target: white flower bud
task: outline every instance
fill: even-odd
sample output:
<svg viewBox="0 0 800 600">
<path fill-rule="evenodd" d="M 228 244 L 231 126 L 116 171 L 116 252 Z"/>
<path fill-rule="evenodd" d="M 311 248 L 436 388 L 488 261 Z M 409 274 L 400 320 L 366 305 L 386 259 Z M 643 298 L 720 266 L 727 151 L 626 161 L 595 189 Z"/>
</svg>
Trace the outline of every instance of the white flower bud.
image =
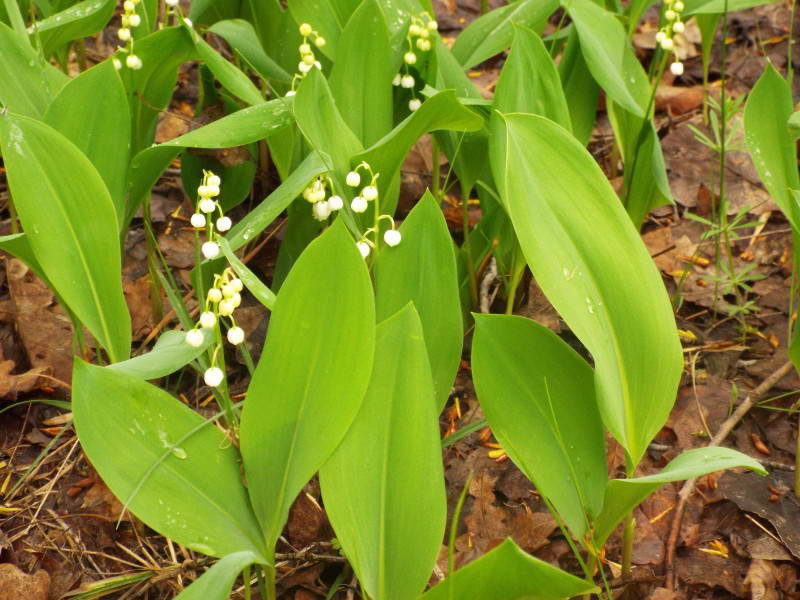
<svg viewBox="0 0 800 600">
<path fill-rule="evenodd" d="M 318 203 L 325 200 L 325 192 L 324 188 L 320 188 L 312 191 L 309 196 L 309 200 L 313 203 Z"/>
<path fill-rule="evenodd" d="M 404 62 L 407 64 L 412 65 L 416 63 L 417 61 L 417 57 L 415 53 L 411 52 L 406 52 L 404 55 Z"/>
<path fill-rule="evenodd" d="M 318 60 L 314 62 L 314 67 L 315 67 L 319 70 L 321 70 L 322 65 L 321 64 Z"/>
<path fill-rule="evenodd" d="M 201 247 L 201 251 L 203 255 L 206 259 L 214 259 L 219 256 L 220 252 L 220 247 L 216 242 L 210 241 L 206 241 Z"/>
<path fill-rule="evenodd" d="M 431 45 L 429 41 L 424 39 L 419 39 L 416 43 L 417 48 L 422 51 L 426 52 L 430 50 L 431 49 Z"/>
<path fill-rule="evenodd" d="M 241 344 L 245 338 L 245 334 L 243 329 L 237 326 L 230 328 L 227 332 L 227 338 L 229 342 L 234 345 Z"/>
<path fill-rule="evenodd" d="M 667 38 L 666 32 L 662 31 L 658 31 L 655 36 L 655 38 L 656 42 L 660 44 L 663 40 Z"/>
<path fill-rule="evenodd" d="M 213 200 L 208 198 L 204 198 L 198 203 L 198 207 L 202 213 L 213 213 L 216 209 L 217 203 Z"/>
<path fill-rule="evenodd" d="M 218 311 L 221 316 L 230 316 L 234 311 L 236 307 L 233 302 L 229 299 L 225 299 L 220 302 L 218 306 Z"/>
<path fill-rule="evenodd" d="M 122 28 L 118 30 L 118 35 L 119 39 L 126 42 L 130 40 L 131 38 L 131 33 L 130 29 L 124 28 Z"/>
<path fill-rule="evenodd" d="M 361 177 L 356 171 L 352 171 L 347 174 L 346 179 L 346 184 L 351 187 L 357 187 L 360 183 Z"/>
<path fill-rule="evenodd" d="M 196 329 L 192 329 L 187 331 L 185 336 L 185 340 L 187 344 L 193 347 L 199 347 L 203 344 L 204 340 L 204 335 L 202 330 Z"/>
<path fill-rule="evenodd" d="M 199 320 L 200 326 L 206 329 L 209 329 L 214 327 L 216 323 L 216 317 L 214 313 L 209 311 L 204 311 L 206 312 L 201 313 Z"/>
<path fill-rule="evenodd" d="M 298 49 L 300 54 L 303 55 L 309 54 L 313 51 L 311 51 L 311 46 L 307 43 L 302 43 L 299 47 Z"/>
<path fill-rule="evenodd" d="M 302 61 L 298 64 L 298 70 L 302 73 L 307 73 L 311 70 L 312 66 Z"/>
<path fill-rule="evenodd" d="M 420 99 L 416 98 L 412 98 L 409 102 L 408 104 L 409 110 L 413 112 L 417 110 L 421 107 L 422 103 Z"/>
<path fill-rule="evenodd" d="M 667 10 L 666 12 L 665 10 L 665 17 L 668 21 L 672 21 L 676 19 L 677 15 L 675 11 L 671 10 Z"/>
<path fill-rule="evenodd" d="M 306 23 L 304 23 L 299 26 L 299 34 L 305 37 L 308 36 L 312 34 L 313 30 L 310 24 Z"/>
<path fill-rule="evenodd" d="M 679 13 L 683 11 L 685 7 L 684 3 L 680 0 L 678 0 L 674 3 L 673 8 L 674 10 Z"/>
<path fill-rule="evenodd" d="M 319 48 L 323 48 L 326 44 L 326 40 L 323 36 L 318 36 L 314 41 L 315 45 Z"/>
<path fill-rule="evenodd" d="M 409 89 L 414 87 L 415 83 L 413 76 L 407 74 L 407 75 L 402 76 L 400 84 L 403 88 Z"/>
<path fill-rule="evenodd" d="M 179 0 L 165 0 L 166 5 L 171 7 L 175 7 L 176 6 L 179 4 Z"/>
<path fill-rule="evenodd" d="M 409 34 L 412 36 L 419 36 L 421 29 L 418 24 L 411 24 L 409 28 Z"/>
<path fill-rule="evenodd" d="M 225 232 L 229 230 L 232 226 L 232 222 L 230 218 L 226 216 L 222 216 L 216 221 L 216 225 L 217 229 L 221 232 Z"/>
<path fill-rule="evenodd" d="M 196 228 L 200 228 L 205 227 L 206 223 L 206 219 L 204 215 L 200 213 L 196 213 L 192 215 L 190 221 L 192 226 Z"/>
<path fill-rule="evenodd" d="M 371 201 L 375 200 L 378 196 L 378 191 L 377 187 L 373 185 L 370 185 L 363 188 L 361 192 L 361 196 L 367 201 Z"/>
<path fill-rule="evenodd" d="M 129 16 L 129 22 L 130 26 L 134 28 L 138 27 L 141 23 L 141 18 L 138 14 L 134 14 Z"/>
<path fill-rule="evenodd" d="M 331 213 L 331 209 L 327 201 L 321 201 L 315 203 L 312 208 L 312 213 L 314 218 L 319 221 L 324 221 L 329 217 Z"/>
<path fill-rule="evenodd" d="M 200 185 L 197 189 L 197 193 L 200 197 L 204 197 L 204 198 L 209 196 L 208 190 L 208 186 L 204 185 Z"/>
<path fill-rule="evenodd" d="M 133 54 L 129 54 L 126 58 L 126 66 L 133 70 L 138 70 L 142 68 L 143 64 L 140 58 Z"/>
<path fill-rule="evenodd" d="M 673 40 L 669 38 L 665 38 L 661 43 L 661 48 L 668 51 L 673 49 L 674 48 L 674 44 Z"/>
<path fill-rule="evenodd" d="M 233 294 L 229 300 L 232 304 L 234 308 L 236 308 L 241 305 L 241 296 L 238 292 Z"/>
<path fill-rule="evenodd" d="M 397 73 L 392 80 L 392 85 L 395 86 L 399 86 L 401 82 L 401 74 Z"/>
<path fill-rule="evenodd" d="M 437 30 L 438 28 L 438 23 L 436 20 L 432 20 L 427 23 L 427 28 L 431 31 Z"/>
<path fill-rule="evenodd" d="M 126 0 L 123 4 L 123 7 L 124 11 L 130 13 L 135 12 L 135 6 L 134 2 L 130 0 Z"/>
<path fill-rule="evenodd" d="M 356 213 L 362 213 L 366 211 L 368 206 L 367 202 L 364 198 L 360 196 L 355 196 L 351 202 L 351 209 Z"/>
<path fill-rule="evenodd" d="M 224 373 L 220 368 L 216 367 L 211 367 L 205 371 L 204 376 L 204 382 L 210 387 L 216 387 L 220 385 L 224 378 Z"/>
<path fill-rule="evenodd" d="M 213 174 L 207 177 L 206 184 L 209 186 L 215 187 L 219 187 L 221 184 L 221 178 L 218 176 Z"/>
<path fill-rule="evenodd" d="M 425 39 L 429 38 L 430 34 L 429 30 L 425 29 L 422 29 L 420 32 L 420 37 L 424 39 Z"/>
<path fill-rule="evenodd" d="M 217 288 L 211 288 L 208 292 L 207 297 L 210 302 L 215 303 L 219 302 L 223 297 L 222 292 Z"/>
<path fill-rule="evenodd" d="M 316 61 L 315 56 L 311 53 L 307 54 L 305 54 L 302 58 L 302 62 L 310 66 L 314 65 L 315 61 Z"/>
<path fill-rule="evenodd" d="M 285 96 L 288 97 L 293 97 L 296 93 L 296 91 L 294 90 L 290 90 L 286 92 Z"/>
<path fill-rule="evenodd" d="M 357 248 L 364 259 L 370 254 L 371 249 L 368 243 L 360 241 L 356 243 Z"/>
<path fill-rule="evenodd" d="M 235 278 L 230 281 L 229 284 L 231 286 L 235 293 L 241 292 L 243 289 L 243 283 L 240 278 Z"/>
<path fill-rule="evenodd" d="M 385 232 L 383 237 L 386 244 L 393 247 L 398 245 L 401 240 L 401 235 L 398 230 L 390 229 Z"/>
<path fill-rule="evenodd" d="M 185 19 L 183 21 L 185 25 L 191 28 L 193 27 L 193 22 L 188 18 L 183 18 Z"/>
<path fill-rule="evenodd" d="M 673 24 L 673 31 L 676 33 L 683 33 L 685 30 L 685 25 L 682 21 L 678 21 Z"/>
<path fill-rule="evenodd" d="M 225 298 L 229 298 L 233 296 L 236 291 L 230 284 L 224 284 L 221 289 L 222 296 Z"/>
<path fill-rule="evenodd" d="M 220 190 L 219 186 L 211 185 L 209 184 L 205 186 L 206 190 L 206 196 L 209 197 L 214 197 L 219 195 L 220 194 Z"/>
<path fill-rule="evenodd" d="M 670 67 L 672 74 L 676 76 L 681 76 L 684 72 L 684 67 L 683 63 L 679 62 L 673 62 Z"/>
<path fill-rule="evenodd" d="M 120 70 L 122 68 L 122 64 L 120 60 L 116 58 L 112 58 L 112 63 L 114 67 L 116 70 Z"/>
<path fill-rule="evenodd" d="M 337 211 L 343 208 L 344 203 L 342 198 L 338 195 L 334 195 L 329 198 L 327 202 L 329 207 L 333 211 Z"/>
</svg>

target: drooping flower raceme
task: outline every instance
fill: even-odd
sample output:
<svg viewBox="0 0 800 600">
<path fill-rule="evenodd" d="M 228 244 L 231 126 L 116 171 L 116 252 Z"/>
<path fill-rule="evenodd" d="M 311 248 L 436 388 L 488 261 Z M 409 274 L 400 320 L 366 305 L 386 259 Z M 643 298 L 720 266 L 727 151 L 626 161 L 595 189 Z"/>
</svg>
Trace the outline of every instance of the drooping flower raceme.
<svg viewBox="0 0 800 600">
<path fill-rule="evenodd" d="M 117 33 L 119 38 L 126 45 L 121 48 L 126 54 L 124 63 L 126 67 L 133 70 L 137 70 L 141 69 L 143 65 L 142 61 L 134 52 L 134 39 L 132 30 L 141 24 L 141 16 L 136 13 L 136 8 L 141 0 L 125 0 L 123 4 L 123 13 L 121 17 L 121 25 Z M 116 69 L 122 69 L 123 63 L 118 58 L 114 58 L 113 63 Z"/>
<path fill-rule="evenodd" d="M 327 42 L 309 23 L 302 23 L 299 28 L 299 33 L 304 37 L 298 48 L 300 56 L 300 61 L 298 64 L 298 73 L 295 74 L 292 80 L 291 88 L 285 95 L 290 97 L 295 95 L 298 82 L 302 79 L 314 68 L 321 69 L 321 64 L 314 53 L 312 48 L 312 44 L 317 48 L 321 48 L 325 46 Z"/>
<path fill-rule="evenodd" d="M 426 53 L 432 49 L 431 37 L 432 33 L 437 31 L 438 24 L 426 11 L 417 15 L 413 15 L 406 36 L 407 49 L 403 56 L 403 72 L 396 74 L 392 82 L 396 86 L 411 90 L 412 96 L 408 103 L 409 110 L 413 112 L 421 107 L 422 102 L 416 95 L 414 88 L 416 81 L 410 71 L 410 67 L 417 64 L 419 57 L 417 52 Z"/>
<path fill-rule="evenodd" d="M 681 18 L 681 14 L 685 7 L 683 0 L 665 0 L 666 6 L 664 14 L 667 23 L 656 33 L 656 40 L 662 49 L 667 52 L 672 52 L 674 59 L 670 66 L 671 72 L 676 76 L 682 75 L 684 71 L 684 66 L 679 57 L 677 51 L 674 38 L 674 34 L 682 34 L 685 30 L 685 25 Z"/>
</svg>

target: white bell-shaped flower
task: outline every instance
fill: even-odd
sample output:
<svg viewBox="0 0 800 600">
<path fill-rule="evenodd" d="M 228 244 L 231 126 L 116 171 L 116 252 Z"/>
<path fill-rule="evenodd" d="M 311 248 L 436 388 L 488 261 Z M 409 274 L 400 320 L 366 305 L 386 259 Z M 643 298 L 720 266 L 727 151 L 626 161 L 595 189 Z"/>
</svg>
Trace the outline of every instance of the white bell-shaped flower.
<svg viewBox="0 0 800 600">
<path fill-rule="evenodd" d="M 347 174 L 346 178 L 346 182 L 348 186 L 352 187 L 356 187 L 360 184 L 361 178 L 358 172 L 352 171 Z"/>
<path fill-rule="evenodd" d="M 192 329 L 186 332 L 185 340 L 187 344 L 193 347 L 199 347 L 203 344 L 204 340 L 204 335 L 201 329 Z"/>
<path fill-rule="evenodd" d="M 422 104 L 421 100 L 417 98 L 411 98 L 413 99 L 409 100 L 408 106 L 410 111 L 414 112 L 420 108 Z"/>
<path fill-rule="evenodd" d="M 210 302 L 215 303 L 219 302 L 223 297 L 222 291 L 217 288 L 211 288 L 208 292 L 207 297 Z"/>
<path fill-rule="evenodd" d="M 415 83 L 414 77 L 408 74 L 401 77 L 401 87 L 406 89 L 410 89 L 414 87 Z"/>
<path fill-rule="evenodd" d="M 351 208 L 354 212 L 358 213 L 362 213 L 366 211 L 368 207 L 368 202 L 364 198 L 360 196 L 355 196 L 351 202 Z"/>
<path fill-rule="evenodd" d="M 134 54 L 129 54 L 126 58 L 126 66 L 133 70 L 138 70 L 142 68 L 143 64 L 140 58 Z"/>
<path fill-rule="evenodd" d="M 245 331 L 240 327 L 236 326 L 231 328 L 227 331 L 227 339 L 231 344 L 236 345 L 240 344 L 244 341 L 245 337 Z"/>
<path fill-rule="evenodd" d="M 204 376 L 204 382 L 210 387 L 216 387 L 220 385 L 224 378 L 224 373 L 220 368 L 216 367 L 211 367 L 205 371 Z"/>
<path fill-rule="evenodd" d="M 333 211 L 337 211 L 343 208 L 344 203 L 342 198 L 338 195 L 334 195 L 329 198 L 327 202 L 329 207 Z"/>
<path fill-rule="evenodd" d="M 386 244 L 393 247 L 398 245 L 401 241 L 401 235 L 398 230 L 390 229 L 385 232 L 383 237 Z"/>
<path fill-rule="evenodd" d="M 217 219 L 216 224 L 216 228 L 221 232 L 225 232 L 231 229 L 232 225 L 232 222 L 230 218 L 226 216 L 224 216 Z"/>
<path fill-rule="evenodd" d="M 219 245 L 215 242 L 211 241 L 206 241 L 201 247 L 201 251 L 203 255 L 206 259 L 214 259 L 218 257 L 220 253 L 220 249 Z"/>
<path fill-rule="evenodd" d="M 373 185 L 369 185 L 362 189 L 361 195 L 364 199 L 368 201 L 372 201 L 378 198 L 378 191 L 377 187 Z"/>
<path fill-rule="evenodd" d="M 331 209 L 328 202 L 324 201 L 320 201 L 315 203 L 312 208 L 312 213 L 314 218 L 319 221 L 324 221 L 329 217 L 331 213 Z"/>
<path fill-rule="evenodd" d="M 370 254 L 371 249 L 368 243 L 360 241 L 356 243 L 357 248 L 364 259 Z"/>
<path fill-rule="evenodd" d="M 214 327 L 216 323 L 216 317 L 214 313 L 210 311 L 206 311 L 200 314 L 199 320 L 200 326 L 206 329 L 209 329 Z"/>
<path fill-rule="evenodd" d="M 206 226 L 206 220 L 205 216 L 201 213 L 194 213 L 191 217 L 190 221 L 192 226 L 196 228 L 201 228 Z"/>
</svg>

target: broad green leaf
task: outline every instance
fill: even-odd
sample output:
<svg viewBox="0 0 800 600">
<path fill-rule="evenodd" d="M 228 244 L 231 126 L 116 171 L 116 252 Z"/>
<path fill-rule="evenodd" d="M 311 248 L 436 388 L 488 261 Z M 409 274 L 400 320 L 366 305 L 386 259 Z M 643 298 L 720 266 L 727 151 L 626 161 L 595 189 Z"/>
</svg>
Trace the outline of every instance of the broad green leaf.
<svg viewBox="0 0 800 600">
<path fill-rule="evenodd" d="M 37 32 L 43 46 L 45 56 L 49 56 L 58 46 L 70 41 L 92 35 L 102 30 L 111 18 L 117 5 L 116 0 L 82 0 L 55 14 L 36 22 L 32 36 L 36 38 Z"/>
<path fill-rule="evenodd" d="M 393 55 L 389 43 L 389 32 L 385 17 L 376 0 L 365 0 L 351 17 L 343 31 L 336 55 L 336 61 L 330 75 L 330 87 L 343 118 L 351 130 L 365 147 L 374 143 L 392 128 L 393 112 L 393 87 L 389 84 L 397 71 L 397 57 Z"/>
<path fill-rule="evenodd" d="M 51 65 L 37 54 L 25 38 L 18 34 L 6 25 L 0 22 L 0 87 L 0 105 L 11 111 L 38 119 L 43 116 L 50 102 L 62 87 L 69 81 L 69 77 Z"/>
<path fill-rule="evenodd" d="M 190 7 L 189 16 L 192 21 L 196 24 L 210 24 L 225 19 L 229 19 L 238 15 L 240 8 L 240 0 L 193 0 Z"/>
<path fill-rule="evenodd" d="M 800 232 L 800 209 L 791 192 L 792 189 L 800 189 L 800 180 L 797 163 L 797 151 L 787 124 L 793 110 L 793 100 L 790 85 L 769 63 L 750 93 L 744 112 L 744 124 L 746 141 L 754 164 L 762 182 L 796 232 Z"/>
<path fill-rule="evenodd" d="M 132 161 L 130 179 L 130 196 L 132 200 L 143 197 L 177 155 L 186 148 L 228 148 L 256 142 L 273 134 L 293 121 L 290 99 L 281 98 L 237 111 L 218 120 L 162 144 L 145 149 L 138 153 Z M 138 204 L 132 203 L 128 208 L 129 218 L 137 210 Z"/>
<path fill-rule="evenodd" d="M 79 148 L 93 164 L 106 185 L 119 217 L 124 217 L 127 174 L 130 152 L 131 123 L 125 89 L 111 61 L 107 60 L 82 73 L 67 84 L 53 100 L 44 117 L 45 122 L 63 135 Z"/>
<path fill-rule="evenodd" d="M 359 413 L 342 443 L 321 470 L 320 481 L 326 510 L 340 542 L 368 597 L 394 600 L 416 598 L 425 587 L 435 564 L 443 538 L 447 511 L 437 410 L 434 406 L 434 391 L 421 323 L 410 302 L 405 308 L 377 326 L 375 356 L 371 380 Z"/>
<path fill-rule="evenodd" d="M 331 161 L 329 157 L 323 157 L 319 152 L 311 152 L 291 175 L 265 199 L 253 209 L 241 220 L 234 225 L 226 238 L 232 250 L 237 250 L 262 232 L 299 196 L 313 178 L 326 172 Z"/>
<path fill-rule="evenodd" d="M 204 343 L 199 347 L 193 347 L 186 343 L 186 331 L 169 331 L 161 335 L 151 351 L 121 362 L 113 364 L 106 368 L 144 380 L 156 379 L 170 374 L 185 366 L 197 358 L 209 348 L 214 340 L 213 334 L 207 330 L 202 330 L 204 334 Z"/>
<path fill-rule="evenodd" d="M 481 407 L 498 441 L 518 467 L 552 503 L 558 513 L 576 537 L 582 537 L 591 521 L 601 512 L 607 476 L 603 429 L 595 398 L 592 368 L 573 349 L 547 328 L 527 318 L 516 316 L 475 314 L 476 331 L 472 348 L 472 364 L 475 387 Z"/>
<path fill-rule="evenodd" d="M 450 49 L 442 40 L 440 36 L 435 36 L 434 44 L 435 54 L 435 79 L 429 76 L 428 80 L 434 79 L 430 83 L 437 89 L 452 89 L 459 98 L 469 99 L 476 102 L 482 100 L 482 96 L 472 81 L 466 74 L 463 68 Z"/>
<path fill-rule="evenodd" d="M 47 279 L 42 269 L 34 255 L 26 233 L 23 232 L 4 236 L 0 236 L 0 248 L 20 260 L 33 270 L 37 277 L 38 277 L 47 283 Z"/>
<path fill-rule="evenodd" d="M 708 447 L 685 451 L 672 461 L 659 473 L 643 477 L 627 479 L 615 479 L 608 482 L 605 494 L 605 505 L 595 524 L 595 538 L 597 545 L 601 546 L 625 516 L 657 489 L 670 482 L 681 481 L 718 471 L 739 467 L 744 467 L 764 475 L 767 473 L 758 461 L 740 452 L 722 447 Z"/>
<path fill-rule="evenodd" d="M 443 408 L 450 394 L 460 360 L 463 343 L 463 326 L 458 291 L 457 271 L 452 239 L 442 213 L 429 190 L 409 214 L 401 226 L 402 243 L 396 247 L 384 247 L 378 254 L 375 265 L 376 309 L 378 321 L 383 320 L 394 314 L 409 302 L 413 302 L 422 324 L 426 348 L 435 387 L 435 403 L 438 410 Z"/>
<path fill-rule="evenodd" d="M 627 451 L 630 465 L 637 464 L 653 436 L 663 425 L 672 407 L 682 368 L 682 354 L 669 299 L 658 272 L 635 228 L 630 223 L 610 184 L 590 154 L 562 128 L 544 118 L 532 115 L 505 115 L 505 128 L 500 128 L 492 138 L 491 162 L 498 181 L 504 182 L 501 192 L 528 264 L 546 296 L 591 353 L 595 362 L 595 383 L 600 411 L 606 426 Z"/>
<path fill-rule="evenodd" d="M 524 552 L 509 538 L 497 547 L 476 560 L 457 570 L 422 596 L 420 600 L 451 600 L 469 598 L 490 598 L 494 600 L 558 600 L 599 591 L 593 583 L 580 579 L 561 570 Z"/>
<path fill-rule="evenodd" d="M 199 578 L 177 596 L 174 600 L 228 600 L 230 596 L 232 587 L 242 569 L 258 561 L 258 557 L 251 552 L 245 551 L 227 555 L 217 562 Z"/>
<path fill-rule="evenodd" d="M 107 189 L 94 167 L 78 148 L 62 135 L 47 125 L 26 117 L 8 114 L 0 116 L 0 144 L 16 208 L 34 255 L 55 290 L 79 319 L 106 349 L 112 362 L 126 359 L 130 353 L 131 335 L 130 318 L 122 290 L 118 218 Z"/>
<path fill-rule="evenodd" d="M 769 4 L 776 2 L 778 0 L 688 0 L 685 4 L 685 8 L 683 12 L 686 17 L 699 14 L 723 14 L 727 8 L 728 13 L 736 11 L 744 10 L 758 6 Z"/>
<path fill-rule="evenodd" d="M 599 87 L 589 71 L 581 51 L 577 31 L 573 28 L 570 32 L 566 49 L 562 55 L 558 68 L 562 83 L 563 92 L 569 108 L 572 132 L 581 145 L 586 146 L 591 138 L 596 118 L 599 93 Z"/>
<path fill-rule="evenodd" d="M 341 221 L 337 222 L 310 245 L 296 263 L 282 286 L 272 314 L 263 353 L 248 390 L 242 417 L 240 435 L 249 492 L 268 550 L 272 552 L 296 495 L 339 445 L 359 410 L 371 374 L 375 334 L 374 300 L 368 272 L 364 262 Z"/>
<path fill-rule="evenodd" d="M 230 264 L 247 289 L 266 307 L 271 310 L 275 304 L 276 298 L 275 294 L 233 253 L 228 242 L 224 238 L 220 238 L 219 243 L 223 253 Z"/>
<path fill-rule="evenodd" d="M 589 70 L 594 78 L 601 86 L 610 98 L 635 115 L 644 117 L 644 110 L 629 88 L 629 81 L 626 77 L 628 69 L 634 61 L 638 63 L 629 44 L 625 29 L 614 15 L 590 0 L 564 0 L 562 4 L 568 12 L 578 33 L 581 50 Z"/>
<path fill-rule="evenodd" d="M 497 83 L 494 99 L 494 108 L 502 112 L 523 112 L 541 115 L 554 121 L 566 129 L 571 131 L 571 122 L 567 103 L 556 66 L 538 35 L 526 27 L 515 24 L 513 28 L 513 41 L 510 52 Z"/>
<path fill-rule="evenodd" d="M 298 47 L 302 39 L 298 31 L 298 27 L 288 10 L 284 9 L 282 0 L 242 0 L 240 9 L 242 17 L 252 24 L 264 50 L 283 70 L 290 74 L 295 73 L 299 57 L 298 52 Z M 198 2 L 193 2 L 192 9 L 196 6 Z"/>
<path fill-rule="evenodd" d="M 788 127 L 791 138 L 796 141 L 800 136 L 800 111 L 797 111 L 792 114 L 788 120 Z"/>
<path fill-rule="evenodd" d="M 489 12 L 474 21 L 458 35 L 452 49 L 454 55 L 464 69 L 470 68 L 499 53 L 510 46 L 514 35 L 513 24 L 523 25 L 538 30 L 558 7 L 558 0 L 520 0 Z"/>
<path fill-rule="evenodd" d="M 295 28 L 304 23 L 310 24 L 327 42 L 324 47 L 320 49 L 322 53 L 334 60 L 338 60 L 338 47 L 345 21 L 340 19 L 339 13 L 335 8 L 335 3 L 341 0 L 287 0 L 287 6 L 296 23 Z M 363 30 L 359 35 L 364 35 Z"/>
<path fill-rule="evenodd" d="M 252 25 L 243 19 L 230 19 L 215 23 L 209 30 L 225 39 L 231 47 L 241 55 L 263 79 L 284 83 L 291 83 L 291 76 L 265 52 Z"/>
<path fill-rule="evenodd" d="M 115 495 L 139 518 L 161 534 L 198 552 L 219 557 L 248 550 L 265 562 L 265 550 L 241 478 L 238 452 L 225 434 L 192 410 L 160 389 L 129 375 L 76 360 L 73 375 L 73 405 L 74 421 L 82 447 L 100 475 Z"/>
<path fill-rule="evenodd" d="M 250 146 L 248 150 L 249 157 L 241 163 L 227 166 L 211 156 L 199 156 L 192 153 L 185 153 L 181 156 L 180 165 L 182 187 L 189 197 L 195 196 L 197 188 L 201 185 L 205 171 L 211 171 L 218 175 L 225 184 L 221 189 L 221 193 L 216 199 L 225 214 L 246 200 L 253 191 L 253 185 L 257 169 L 257 163 L 251 157 L 258 154 L 257 148 Z"/>
<path fill-rule="evenodd" d="M 193 38 L 199 57 L 208 67 L 222 86 L 232 94 L 251 106 L 262 104 L 265 100 L 259 90 L 247 76 L 233 64 L 224 58 L 212 47 L 195 32 L 185 25 L 188 32 Z"/>
<path fill-rule="evenodd" d="M 4 0 L 3 4 L 0 7 L 0 11 L 2 11 L 2 17 L 5 22 L 12 26 L 14 31 L 19 35 L 23 37 L 26 36 L 26 29 L 24 20 L 22 16 L 22 10 L 17 0 Z"/>
</svg>

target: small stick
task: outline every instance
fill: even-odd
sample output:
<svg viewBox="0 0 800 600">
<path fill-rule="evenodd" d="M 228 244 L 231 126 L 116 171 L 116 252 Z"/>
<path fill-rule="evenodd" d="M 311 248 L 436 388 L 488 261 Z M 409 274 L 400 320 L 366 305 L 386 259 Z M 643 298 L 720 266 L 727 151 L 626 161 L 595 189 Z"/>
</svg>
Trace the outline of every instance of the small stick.
<svg viewBox="0 0 800 600">
<path fill-rule="evenodd" d="M 720 445 L 749 410 L 754 406 L 756 402 L 784 377 L 793 367 L 792 361 L 788 361 L 767 378 L 758 386 L 752 390 L 731 416 L 724 421 L 719 430 L 709 443 L 709 447 Z M 695 488 L 697 478 L 692 478 L 685 482 L 678 495 L 678 500 L 666 546 L 665 561 L 666 576 L 665 585 L 668 590 L 674 591 L 674 557 L 683 514 L 688 500 Z"/>
</svg>

